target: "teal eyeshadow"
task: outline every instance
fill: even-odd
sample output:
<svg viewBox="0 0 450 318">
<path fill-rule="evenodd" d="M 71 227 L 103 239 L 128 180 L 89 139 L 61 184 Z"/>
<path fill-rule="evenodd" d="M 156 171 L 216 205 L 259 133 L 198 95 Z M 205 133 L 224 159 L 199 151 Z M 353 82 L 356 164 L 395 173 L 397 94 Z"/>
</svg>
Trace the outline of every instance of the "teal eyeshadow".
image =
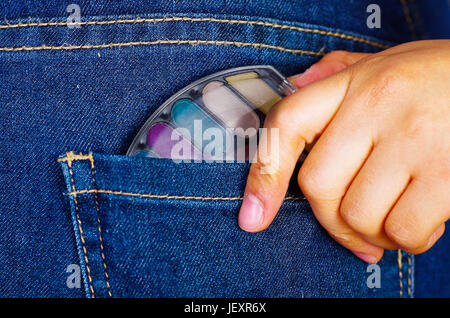
<svg viewBox="0 0 450 318">
<path fill-rule="evenodd" d="M 202 124 L 202 134 L 206 129 L 211 128 L 215 128 L 221 130 L 223 135 L 223 140 L 225 144 L 226 138 L 226 130 L 215 121 L 193 101 L 189 99 L 180 99 L 174 103 L 172 108 L 171 113 L 173 120 L 178 127 L 182 128 L 186 128 L 190 133 L 191 137 L 196 145 L 202 145 L 203 148 L 209 141 L 203 141 L 202 136 L 194 136 L 194 120 L 201 120 Z"/>
</svg>

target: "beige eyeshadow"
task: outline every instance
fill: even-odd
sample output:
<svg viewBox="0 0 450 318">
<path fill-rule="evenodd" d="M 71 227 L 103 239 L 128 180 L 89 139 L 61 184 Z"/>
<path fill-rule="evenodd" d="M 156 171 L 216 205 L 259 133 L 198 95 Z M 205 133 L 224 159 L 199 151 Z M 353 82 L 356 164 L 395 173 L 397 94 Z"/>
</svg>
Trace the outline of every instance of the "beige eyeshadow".
<svg viewBox="0 0 450 318">
<path fill-rule="evenodd" d="M 203 94 L 202 99 L 205 106 L 227 126 L 232 129 L 242 128 L 244 131 L 249 128 L 255 128 L 255 134 L 261 124 L 258 117 L 248 105 L 231 91 L 225 84 L 219 81 L 214 81 L 209 83 L 204 87 L 202 92 Z M 238 131 L 236 131 L 237 134 L 244 136 Z M 248 137 L 252 137 L 254 134 L 249 134 Z"/>
<path fill-rule="evenodd" d="M 281 98 L 266 82 L 259 78 L 258 74 L 254 72 L 242 73 L 244 74 L 233 75 L 226 78 L 227 82 L 257 108 L 264 113 L 267 114 L 271 107 L 281 99 Z"/>
</svg>

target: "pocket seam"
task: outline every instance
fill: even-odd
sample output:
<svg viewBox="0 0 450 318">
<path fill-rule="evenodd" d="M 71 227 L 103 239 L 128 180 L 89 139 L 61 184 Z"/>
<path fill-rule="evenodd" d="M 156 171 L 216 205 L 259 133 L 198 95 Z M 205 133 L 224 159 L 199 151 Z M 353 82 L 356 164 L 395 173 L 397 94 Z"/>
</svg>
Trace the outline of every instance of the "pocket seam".
<svg viewBox="0 0 450 318">
<path fill-rule="evenodd" d="M 53 26 L 84 25 L 107 25 L 111 24 L 140 23 L 176 22 L 176 21 L 199 22 L 207 22 L 231 24 L 242 24 L 263 26 L 272 28 L 285 29 L 307 33 L 311 33 L 339 38 L 367 44 L 382 49 L 386 49 L 390 46 L 361 37 L 339 32 L 327 31 L 315 28 L 308 28 L 279 23 L 275 23 L 258 20 L 249 20 L 210 18 L 182 17 L 171 16 L 173 17 L 153 18 L 118 19 L 114 20 L 92 21 L 83 21 L 75 23 L 61 22 L 35 22 L 0 25 L 0 29 L 5 29 L 25 27 L 40 27 Z"/>
<path fill-rule="evenodd" d="M 85 172 L 84 177 L 88 176 L 93 182 L 92 187 L 86 187 L 89 189 L 76 190 L 75 182 L 71 178 L 71 186 L 66 188 L 68 191 L 64 194 L 76 197 L 84 193 L 90 193 L 96 196 L 100 193 L 107 194 L 111 194 L 127 196 L 137 196 L 166 199 L 185 199 L 190 197 L 188 196 L 180 196 L 158 195 L 146 193 L 140 193 L 126 192 L 107 190 L 97 188 L 95 177 L 95 160 L 100 158 L 95 158 L 93 153 L 76 155 L 72 152 L 68 152 L 65 157 L 58 159 L 61 162 L 65 162 L 70 168 L 74 167 L 74 173 L 77 174 L 77 165 L 73 165 L 73 161 L 89 161 L 92 175 L 89 176 L 89 171 L 86 171 L 89 166 L 85 164 L 81 163 Z M 414 281 L 413 282 L 414 260 L 413 256 L 407 254 L 403 255 L 403 252 L 399 250 L 397 255 L 398 267 L 398 275 L 400 287 L 400 298 L 404 297 L 406 290 L 409 297 L 413 297 Z M 192 198 L 199 200 L 219 200 L 223 199 L 228 200 L 242 200 L 242 197 L 205 197 L 195 196 Z M 285 200 L 305 200 L 305 197 L 298 197 L 290 196 L 285 198 Z M 96 197 L 96 204 L 101 202 Z M 403 256 L 408 257 L 408 259 L 404 261 Z M 66 181 L 68 169 L 66 170 Z M 83 203 L 83 198 L 79 200 Z M 73 191 L 69 192 L 71 188 Z M 99 234 L 102 233 L 100 229 Z M 79 186 L 77 187 L 84 188 Z"/>
<path fill-rule="evenodd" d="M 243 200 L 243 196 L 229 197 L 219 197 L 197 196 L 171 195 L 166 194 L 162 195 L 157 194 L 145 193 L 125 192 L 116 190 L 102 189 L 97 189 L 95 181 L 95 178 L 93 178 L 94 189 L 89 189 L 75 190 L 73 182 L 72 190 L 71 192 L 67 192 L 66 195 L 71 196 L 75 198 L 77 195 L 86 194 L 106 194 L 127 196 L 154 199 L 196 200 L 221 201 L 234 201 Z M 67 152 L 65 157 L 58 159 L 58 162 L 64 162 L 71 163 L 75 161 L 90 161 L 92 169 L 94 169 L 94 158 L 92 152 L 86 155 L 84 154 L 75 154 L 72 152 Z M 293 196 L 288 196 L 283 199 L 286 201 L 295 201 L 306 200 L 305 196 L 301 197 Z M 92 170 L 93 174 L 96 170 Z M 98 204 L 98 198 L 97 201 Z"/>
<path fill-rule="evenodd" d="M 100 211 L 99 207 L 98 196 L 96 192 L 94 195 L 95 204 L 97 213 L 98 232 L 101 252 L 102 264 L 104 269 L 105 281 L 105 282 L 107 286 L 107 292 L 110 297 L 112 297 L 111 288 L 109 281 L 109 275 L 107 270 L 106 259 L 104 251 L 103 240 L 102 235 L 100 215 Z M 91 168 L 91 172 L 93 184 L 93 186 L 96 190 L 97 187 L 95 177 L 95 162 L 92 153 L 90 153 L 88 157 L 90 162 Z"/>
<path fill-rule="evenodd" d="M 88 278 L 88 282 L 89 288 L 91 292 L 91 298 L 95 298 L 95 292 L 92 283 L 92 278 L 90 269 L 85 240 L 83 232 L 82 223 L 79 214 L 79 208 L 77 199 L 75 194 L 73 197 L 75 208 L 76 220 L 78 225 L 78 229 L 80 233 L 80 239 L 82 243 L 82 248 L 86 265 L 86 269 Z M 69 157 L 71 153 L 67 153 L 67 157 L 63 158 L 67 160 L 64 160 L 59 159 L 58 161 L 66 161 L 68 166 L 71 180 L 71 187 L 73 191 L 76 191 L 74 179 L 73 175 L 72 162 Z"/>
<path fill-rule="evenodd" d="M 65 157 L 58 159 L 58 162 L 66 162 L 70 176 L 70 188 L 74 191 L 73 200 L 75 208 L 75 216 L 79 231 L 85 265 L 88 279 L 87 283 L 91 293 L 90 295 L 91 299 L 96 297 L 91 270 L 89 263 L 89 260 L 86 241 L 80 215 L 80 209 L 77 198 L 74 174 L 73 169 L 73 162 L 80 161 L 88 161 L 90 169 L 92 181 L 92 185 L 95 190 L 97 188 L 95 174 L 95 160 L 91 152 L 87 155 L 81 154 L 75 154 L 72 152 L 67 152 Z M 94 201 L 96 212 L 96 218 L 97 224 L 96 228 L 100 250 L 100 254 L 106 286 L 108 296 L 112 298 L 111 286 L 109 280 L 109 275 L 107 270 L 106 259 L 104 249 L 101 225 L 99 203 L 97 193 L 94 193 Z"/>
<path fill-rule="evenodd" d="M 154 41 L 147 41 L 125 42 L 116 42 L 104 44 L 95 44 L 73 45 L 51 46 L 44 45 L 38 46 L 7 47 L 0 47 L 0 51 L 10 52 L 25 51 L 56 50 L 67 50 L 90 49 L 97 49 L 119 47 L 160 45 L 169 44 L 167 45 L 175 44 L 179 45 L 183 44 L 194 45 L 224 45 L 222 46 L 233 45 L 239 47 L 250 47 L 272 49 L 288 53 L 297 54 L 302 54 L 316 56 L 323 56 L 326 54 L 321 51 L 311 51 L 299 49 L 294 49 L 262 43 L 231 41 L 205 40 L 158 40 Z"/>
<path fill-rule="evenodd" d="M 193 200 L 216 201 L 234 201 L 243 200 L 243 197 L 218 197 L 196 196 L 191 196 L 169 195 L 168 194 L 162 195 L 146 193 L 142 193 L 126 192 L 114 190 L 100 189 L 84 189 L 65 193 L 66 195 L 75 197 L 82 194 L 106 194 L 126 196 L 135 197 L 147 198 L 152 199 L 163 199 L 186 200 Z M 288 196 L 284 198 L 284 201 L 296 201 L 305 200 L 307 199 L 304 197 Z"/>
<path fill-rule="evenodd" d="M 397 252 L 398 276 L 399 274 L 399 298 L 403 298 L 404 293 L 403 292 L 403 287 L 406 285 L 407 296 L 410 298 L 413 298 L 413 290 L 412 277 L 413 273 L 412 264 L 412 255 L 408 253 L 406 253 L 407 261 L 407 271 L 406 284 L 405 285 L 404 283 L 404 277 L 403 272 L 404 266 L 403 257 L 403 253 L 401 249 L 398 249 Z"/>
</svg>

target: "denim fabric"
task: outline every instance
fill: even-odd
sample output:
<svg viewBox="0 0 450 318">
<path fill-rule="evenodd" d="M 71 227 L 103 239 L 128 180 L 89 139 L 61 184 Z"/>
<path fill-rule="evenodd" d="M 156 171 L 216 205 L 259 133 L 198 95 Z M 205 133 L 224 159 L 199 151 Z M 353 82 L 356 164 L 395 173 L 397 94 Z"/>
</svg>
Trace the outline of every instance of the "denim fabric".
<svg viewBox="0 0 450 318">
<path fill-rule="evenodd" d="M 419 35 L 426 38 L 436 38 L 434 39 L 450 38 L 450 1 L 418 1 L 416 2 L 412 1 L 409 8 L 412 12 L 412 24 L 414 28 L 411 30 L 417 30 Z"/>
<path fill-rule="evenodd" d="M 24 0 L 19 2 L 12 0 L 2 0 L 0 4 L 0 10 L 3 17 L 11 24 L 15 20 L 28 21 L 38 19 L 43 22 L 61 20 L 66 16 L 65 9 L 69 4 L 76 3 L 81 7 L 82 17 L 94 20 L 102 20 L 106 17 L 122 17 L 130 15 L 130 17 L 143 17 L 149 14 L 158 13 L 169 15 L 191 14 L 195 13 L 209 17 L 226 15 L 241 16 L 247 19 L 262 17 L 279 21 L 288 22 L 306 23 L 311 25 L 328 27 L 335 31 L 339 29 L 352 33 L 361 34 L 394 42 L 405 42 L 413 39 L 412 32 L 416 32 L 421 24 L 421 12 L 428 11 L 440 10 L 444 7 L 446 0 L 376 0 L 349 0 L 344 2 L 336 0 L 255 0 L 250 2 L 242 0 L 233 1 L 227 0 L 198 0 L 194 1 L 186 0 L 157 1 L 153 0 L 136 0 L 122 1 L 100 0 L 82 0 L 74 1 L 70 0 L 60 1 L 56 5 L 54 1 L 42 0 Z M 368 29 L 366 25 L 366 9 L 368 5 L 373 3 L 379 4 L 383 13 L 381 29 Z M 417 9 L 415 3 L 426 7 Z M 72 39 L 67 43 L 73 43 Z"/>
<path fill-rule="evenodd" d="M 212 200 L 147 198 L 92 192 L 77 195 L 79 214 L 85 234 L 82 243 L 72 188 L 84 190 L 98 189 L 162 195 L 224 197 L 241 196 L 247 167 L 240 165 L 174 165 L 169 161 L 121 157 L 149 115 L 171 95 L 191 82 L 216 71 L 243 65 L 270 64 L 286 75 L 302 72 L 325 53 L 335 49 L 375 52 L 390 45 L 411 40 L 418 24 L 409 1 L 378 1 L 384 12 L 381 29 L 370 30 L 365 26 L 366 8 L 371 1 L 241 1 L 77 1 L 81 8 L 82 28 L 67 28 L 65 8 L 71 1 L 56 4 L 52 1 L 1 1 L 0 12 L 4 22 L 0 23 L 0 273 L 0 297 L 83 297 L 100 296 L 145 296 L 375 296 L 450 295 L 447 274 L 448 258 L 424 255 L 418 270 L 413 256 L 388 251 L 382 262 L 382 288 L 378 290 L 365 287 L 366 265 L 333 242 L 315 221 L 306 201 L 286 200 L 280 215 L 266 233 L 250 234 L 240 231 L 235 223 L 239 200 Z M 71 150 L 95 153 L 95 170 L 89 160 L 73 161 L 71 181 L 68 162 L 62 161 L 63 175 L 57 161 L 59 156 Z M 68 288 L 66 268 L 71 264 L 80 264 L 83 274 L 82 289 Z M 101 249 L 96 213 L 100 216 L 104 243 Z M 449 246 L 448 233 L 440 251 Z M 108 278 L 104 275 L 104 262 L 107 266 Z M 91 181 L 94 170 L 97 186 Z"/>
<path fill-rule="evenodd" d="M 399 264 L 397 252 L 388 252 L 380 263 L 382 278 L 380 289 L 370 289 L 366 286 L 367 266 L 333 241 L 315 220 L 307 202 L 296 188 L 290 190 L 278 216 L 268 230 L 254 234 L 241 231 L 237 224 L 237 217 L 249 164 L 177 164 L 165 159 L 151 159 L 98 154 L 76 155 L 70 153 L 61 157 L 60 161 L 66 182 L 66 194 L 70 202 L 74 227 L 83 271 L 87 297 L 106 297 L 328 297 L 377 296 L 398 297 L 401 290 L 407 294 L 412 292 L 412 270 L 411 257 L 405 255 Z"/>
</svg>

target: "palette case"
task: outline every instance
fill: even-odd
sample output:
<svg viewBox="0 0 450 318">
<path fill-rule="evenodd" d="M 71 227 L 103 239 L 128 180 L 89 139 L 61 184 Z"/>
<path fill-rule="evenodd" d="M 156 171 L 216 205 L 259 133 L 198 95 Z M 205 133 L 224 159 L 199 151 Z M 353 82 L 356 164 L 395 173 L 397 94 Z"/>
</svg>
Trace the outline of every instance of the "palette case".
<svg viewBox="0 0 450 318">
<path fill-rule="evenodd" d="M 200 79 L 184 88 L 171 97 L 153 113 L 140 130 L 127 151 L 127 155 L 148 157 L 167 158 L 178 160 L 247 160 L 253 156 L 254 149 L 252 145 L 258 142 L 260 129 L 263 124 L 265 116 L 273 105 L 283 98 L 295 92 L 297 88 L 272 66 L 266 65 L 259 65 L 234 68 L 219 72 Z"/>
</svg>

